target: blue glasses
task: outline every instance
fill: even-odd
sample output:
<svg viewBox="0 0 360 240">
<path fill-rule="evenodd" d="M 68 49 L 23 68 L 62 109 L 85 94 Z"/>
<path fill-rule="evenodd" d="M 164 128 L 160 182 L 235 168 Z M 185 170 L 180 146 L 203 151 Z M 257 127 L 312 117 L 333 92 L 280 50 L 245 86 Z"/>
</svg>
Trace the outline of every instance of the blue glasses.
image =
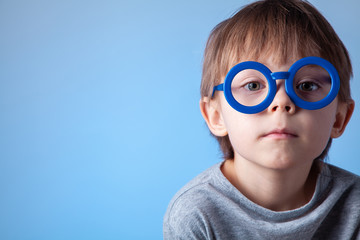
<svg viewBox="0 0 360 240">
<path fill-rule="evenodd" d="M 324 59 L 319 57 L 305 57 L 295 62 L 287 72 L 272 72 L 264 65 L 260 63 L 251 61 L 243 62 L 236 65 L 229 71 L 223 83 L 214 87 L 213 94 L 217 91 L 223 91 L 227 102 L 236 110 L 243 113 L 250 114 L 258 113 L 266 109 L 271 103 L 276 95 L 277 89 L 276 80 L 285 79 L 285 89 L 288 96 L 295 105 L 304 109 L 313 110 L 319 109 L 324 107 L 331 103 L 336 97 L 340 87 L 340 81 L 339 76 L 335 68 L 331 63 Z"/>
</svg>

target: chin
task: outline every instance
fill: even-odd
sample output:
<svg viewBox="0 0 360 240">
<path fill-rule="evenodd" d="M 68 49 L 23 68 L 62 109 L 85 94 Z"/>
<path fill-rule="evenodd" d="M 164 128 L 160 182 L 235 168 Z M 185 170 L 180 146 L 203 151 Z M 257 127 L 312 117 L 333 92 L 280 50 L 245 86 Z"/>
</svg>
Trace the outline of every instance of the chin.
<svg viewBox="0 0 360 240">
<path fill-rule="evenodd" d="M 300 165 L 304 164 L 306 162 L 302 161 L 305 159 L 299 159 L 295 157 L 287 156 L 274 156 L 270 158 L 265 158 L 264 157 L 265 161 L 262 161 L 261 165 L 266 168 L 276 170 L 285 170 L 293 168 Z"/>
<path fill-rule="evenodd" d="M 266 167 L 270 169 L 282 171 L 280 170 L 287 170 L 292 169 L 298 167 L 307 166 L 311 166 L 313 161 L 313 160 L 304 161 L 304 158 L 298 159 L 300 158 L 293 158 L 279 157 L 281 158 L 271 159 L 267 160 L 269 161 L 264 162 L 264 167 Z"/>
</svg>

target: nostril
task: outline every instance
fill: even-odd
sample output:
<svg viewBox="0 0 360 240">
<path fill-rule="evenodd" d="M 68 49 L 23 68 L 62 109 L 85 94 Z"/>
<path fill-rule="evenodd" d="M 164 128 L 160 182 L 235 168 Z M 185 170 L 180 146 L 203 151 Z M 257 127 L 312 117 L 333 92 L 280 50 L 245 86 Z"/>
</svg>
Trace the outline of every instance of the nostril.
<svg viewBox="0 0 360 240">
<path fill-rule="evenodd" d="M 282 109 L 286 111 L 287 112 L 291 112 L 292 111 L 292 107 L 290 106 L 286 106 L 283 108 L 278 106 L 274 106 L 273 108 L 272 106 L 272 111 L 274 112 L 279 110 Z"/>
</svg>

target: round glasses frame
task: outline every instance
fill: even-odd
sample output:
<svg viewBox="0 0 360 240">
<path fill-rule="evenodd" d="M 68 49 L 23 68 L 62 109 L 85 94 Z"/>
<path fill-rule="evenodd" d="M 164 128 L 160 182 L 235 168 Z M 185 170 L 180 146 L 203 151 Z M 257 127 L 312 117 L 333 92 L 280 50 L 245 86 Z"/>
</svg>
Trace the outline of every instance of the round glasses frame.
<svg viewBox="0 0 360 240">
<path fill-rule="evenodd" d="M 340 79 L 336 69 L 332 64 L 323 58 L 311 56 L 303 58 L 297 61 L 289 68 L 288 72 L 272 72 L 264 65 L 258 62 L 250 61 L 242 62 L 231 68 L 225 78 L 224 83 L 215 86 L 213 90 L 213 96 L 216 91 L 224 91 L 225 98 L 231 107 L 240 112 L 250 114 L 258 113 L 266 109 L 272 102 L 276 94 L 277 90 L 276 80 L 283 79 L 285 80 L 285 89 L 287 94 L 295 105 L 304 109 L 311 110 L 321 109 L 331 103 L 336 97 L 340 88 Z M 298 70 L 307 65 L 317 65 L 322 67 L 329 73 L 331 80 L 331 89 L 325 98 L 315 102 L 309 102 L 302 99 L 296 94 L 293 85 L 294 76 Z M 247 69 L 253 69 L 259 71 L 266 77 L 269 87 L 269 89 L 266 97 L 260 104 L 253 106 L 245 106 L 236 101 L 236 100 L 232 94 L 231 85 L 234 78 L 240 71 L 246 70 Z"/>
</svg>

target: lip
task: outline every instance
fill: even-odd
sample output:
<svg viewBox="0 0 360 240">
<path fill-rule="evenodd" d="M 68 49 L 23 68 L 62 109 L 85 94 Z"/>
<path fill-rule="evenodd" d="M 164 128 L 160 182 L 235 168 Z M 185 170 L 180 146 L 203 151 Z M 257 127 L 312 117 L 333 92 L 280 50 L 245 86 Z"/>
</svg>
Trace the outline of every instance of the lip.
<svg viewBox="0 0 360 240">
<path fill-rule="evenodd" d="M 294 132 L 288 129 L 275 129 L 267 133 L 262 136 L 263 138 L 280 139 L 289 139 L 298 137 L 298 135 Z"/>
</svg>

